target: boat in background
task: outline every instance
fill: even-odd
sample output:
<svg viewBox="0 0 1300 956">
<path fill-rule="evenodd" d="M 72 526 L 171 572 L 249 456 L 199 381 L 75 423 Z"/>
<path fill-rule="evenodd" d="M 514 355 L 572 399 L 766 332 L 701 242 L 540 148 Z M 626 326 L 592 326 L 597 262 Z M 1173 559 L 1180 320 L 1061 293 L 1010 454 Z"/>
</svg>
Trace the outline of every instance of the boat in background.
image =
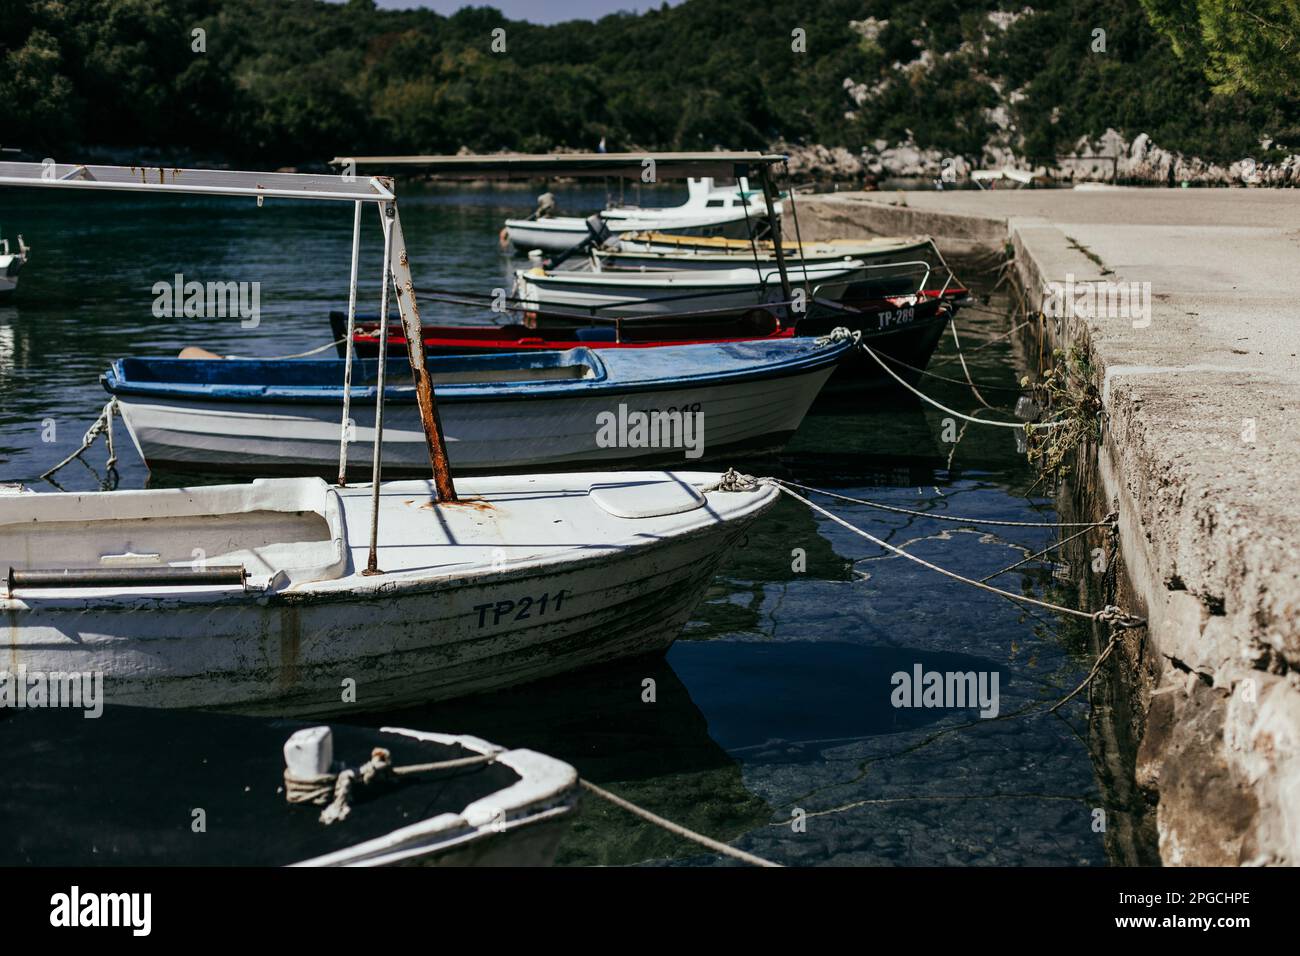
<svg viewBox="0 0 1300 956">
<path fill-rule="evenodd" d="M 671 314 L 666 317 L 590 323 L 569 328 L 555 327 L 540 328 L 519 323 L 500 325 L 422 325 L 425 350 L 432 355 L 497 354 L 505 352 L 554 351 L 582 347 L 597 349 L 640 348 L 675 345 L 792 338 L 796 331 L 770 308 L 756 308 L 742 313 L 726 312 L 715 316 Z M 356 356 L 375 359 L 379 352 L 379 335 L 376 315 L 358 316 L 352 343 Z M 347 315 L 335 309 L 329 313 L 330 325 L 339 358 L 347 357 Z M 400 323 L 389 320 L 389 350 L 405 348 L 405 334 Z"/>
<path fill-rule="evenodd" d="M 755 267 L 738 262 L 729 268 L 661 271 L 610 271 L 546 270 L 539 267 L 516 271 L 512 297 L 523 311 L 565 311 L 609 318 L 659 316 L 686 311 L 744 311 L 786 299 L 778 266 Z M 851 259 L 803 267 L 789 280 L 809 285 L 810 296 L 833 300 L 841 296 L 851 283 L 865 281 L 869 274 L 863 261 Z"/>
<path fill-rule="evenodd" d="M 844 336 L 828 338 L 791 337 L 620 350 L 580 347 L 567 350 L 429 357 L 427 367 L 433 379 L 451 466 L 457 474 L 681 464 L 780 448 L 798 427 L 819 391 L 854 344 Z M 337 359 L 126 359 L 116 361 L 102 378 L 143 459 L 151 469 L 259 474 L 330 474 L 338 468 L 345 361 Z M 385 390 L 384 461 L 389 473 L 424 472 L 429 462 L 414 388 L 399 361 L 390 359 Z M 356 411 L 375 404 L 379 361 L 362 359 L 353 362 L 351 402 Z M 348 431 L 349 462 L 366 466 L 374 436 L 368 411 Z M 652 421 L 653 441 L 613 440 L 602 429 L 607 415 L 621 422 Z"/>
<path fill-rule="evenodd" d="M 751 241 L 722 238 L 697 238 L 653 232 L 624 234 L 615 242 L 592 252 L 612 268 L 718 268 L 721 263 L 758 259 L 762 263 L 775 263 L 775 248 L 770 240 Z M 929 236 L 910 237 L 873 237 L 857 240 L 840 239 L 811 242 L 783 242 L 782 251 L 787 262 L 793 267 L 802 261 L 809 263 L 848 259 L 871 261 L 897 256 L 904 260 L 917 259 L 933 248 Z"/>
<path fill-rule="evenodd" d="M 681 205 L 669 207 L 610 206 L 598 214 L 615 236 L 630 232 L 655 231 L 674 234 L 706 237 L 721 236 L 748 239 L 756 225 L 768 215 L 760 192 L 749 188 L 747 179 L 741 177 L 735 185 L 717 187 L 711 177 L 688 179 L 688 200 Z M 505 236 L 516 251 L 526 253 L 536 250 L 553 253 L 565 252 L 589 237 L 588 220 L 581 217 L 545 217 L 505 220 Z"/>
<path fill-rule="evenodd" d="M 933 354 L 954 306 L 940 296 L 905 295 L 834 303 L 814 302 L 810 312 L 793 325 L 781 317 L 775 305 L 738 314 L 673 314 L 667 316 L 619 320 L 566 327 L 550 323 L 544 328 L 518 323 L 499 325 L 423 326 L 425 350 L 431 355 L 457 355 L 557 351 L 581 347 L 595 350 L 648 348 L 708 342 L 759 341 L 830 333 L 844 327 L 885 358 L 895 360 L 895 373 L 914 385 Z M 840 360 L 827 386 L 836 390 L 894 388 L 896 381 L 860 350 L 851 350 Z M 379 354 L 379 330 L 375 315 L 359 316 L 352 342 L 355 356 L 373 359 Z M 331 310 L 330 324 L 339 358 L 347 357 L 347 315 Z M 390 352 L 406 347 L 402 325 L 390 320 L 387 344 Z"/>
<path fill-rule="evenodd" d="M 80 709 L 7 709 L 0 723 L 0 741 L 8 766 L 0 784 L 0 814 L 6 822 L 6 839 L 0 847 L 0 866 L 387 866 L 550 866 L 579 801 L 578 774 L 571 765 L 533 750 L 507 749 L 478 738 L 389 727 L 322 726 L 201 712 L 110 706 L 88 721 Z M 343 819 L 321 822 L 322 805 L 329 806 L 339 772 L 371 762 L 379 746 L 394 766 L 440 765 L 421 773 L 376 773 L 368 784 L 356 777 Z M 191 828 L 191 808 L 202 807 L 208 826 L 197 839 Z"/>
<path fill-rule="evenodd" d="M 16 291 L 19 273 L 28 260 L 30 249 L 25 243 L 21 233 L 17 238 L 17 251 L 11 251 L 9 240 L 0 238 L 0 295 L 8 295 Z"/>
<path fill-rule="evenodd" d="M 956 305 L 970 301 L 969 291 L 957 278 L 930 236 L 822 240 L 815 242 L 786 242 L 781 245 L 792 284 L 802 282 L 802 267 L 854 259 L 871 267 L 871 278 L 881 295 L 897 295 L 918 292 L 941 295 Z M 777 260 L 774 244 L 770 240 L 751 242 L 730 239 L 679 237 L 656 232 L 622 236 L 614 247 L 592 249 L 586 257 L 564 263 L 565 268 L 592 268 L 591 261 L 602 271 L 647 271 L 731 268 L 742 264 L 772 266 Z M 917 289 L 914 278 L 923 274 L 922 288 Z M 858 300 L 864 297 L 864 286 L 853 293 Z"/>
</svg>

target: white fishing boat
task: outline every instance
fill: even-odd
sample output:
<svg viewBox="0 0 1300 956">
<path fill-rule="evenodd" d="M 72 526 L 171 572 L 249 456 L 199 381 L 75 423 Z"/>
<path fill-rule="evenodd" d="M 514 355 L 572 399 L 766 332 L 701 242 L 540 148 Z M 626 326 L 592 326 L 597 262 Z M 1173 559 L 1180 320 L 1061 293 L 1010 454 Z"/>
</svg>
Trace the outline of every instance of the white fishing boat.
<svg viewBox="0 0 1300 956">
<path fill-rule="evenodd" d="M 587 313 L 608 318 L 662 315 L 688 311 L 722 310 L 737 311 L 789 300 L 778 266 L 755 267 L 751 265 L 714 269 L 580 271 L 576 270 L 548 270 L 538 267 L 517 271 L 512 295 L 522 310 L 560 310 L 570 313 Z M 837 300 L 852 283 L 866 277 L 866 264 L 860 260 L 844 259 L 789 270 L 791 278 L 803 283 L 805 276 L 815 297 Z"/>
<path fill-rule="evenodd" d="M 381 487 L 375 512 L 371 487 L 332 487 L 320 479 L 260 479 L 249 484 L 152 490 L 0 495 L 0 545 L 7 590 L 0 604 L 8 630 L 8 668 L 45 673 L 104 673 L 104 696 L 110 703 L 292 715 L 380 711 L 507 687 L 589 665 L 666 650 L 691 614 L 725 554 L 778 496 L 774 487 L 724 491 L 717 473 L 613 472 L 460 479 L 457 502 L 439 502 L 430 481 L 388 482 Z M 373 553 L 369 546 L 374 519 L 380 529 Z"/>
<path fill-rule="evenodd" d="M 30 249 L 25 243 L 22 235 L 18 235 L 16 249 L 12 250 L 8 239 L 0 238 L 0 297 L 14 292 L 17 287 L 19 273 L 28 260 Z"/>
<path fill-rule="evenodd" d="M 508 749 L 471 735 L 428 732 L 397 727 L 334 726 L 197 711 L 95 705 L 93 720 L 80 708 L 12 707 L 0 721 L 0 743 L 9 765 L 0 783 L 0 811 L 8 838 L 0 844 L 0 866 L 90 866 L 542 866 L 551 864 L 579 801 L 578 774 L 570 764 L 530 749 Z M 198 838 L 158 806 L 202 807 L 212 826 Z"/>
<path fill-rule="evenodd" d="M 588 258 L 596 260 L 601 270 L 648 270 L 725 269 L 756 261 L 764 265 L 775 265 L 775 251 L 770 241 L 752 243 L 741 240 L 678 237 L 662 233 L 634 233 L 624 235 L 608 247 L 593 249 Z M 826 264 L 854 260 L 876 264 L 884 262 L 907 262 L 925 258 L 932 252 L 932 241 L 927 237 L 874 237 L 861 240 L 830 240 L 802 243 L 786 243 L 784 251 L 791 273 L 798 279 L 802 265 Z"/>
<path fill-rule="evenodd" d="M 101 675 L 107 702 L 152 707 L 198 707 L 280 715 L 375 711 L 500 688 L 627 656 L 664 651 L 676 637 L 728 551 L 778 495 L 773 487 L 715 474 L 644 472 L 467 479 L 458 491 L 449 467 L 392 183 L 389 179 L 251 172 L 0 163 L 0 185 L 231 197 L 350 202 L 354 210 L 349 336 L 354 330 L 362 207 L 375 205 L 384 233 L 379 315 L 387 315 L 390 286 L 396 296 L 433 481 L 381 482 L 387 337 L 380 337 L 370 485 L 345 487 L 353 359 L 346 359 L 340 417 L 340 486 L 317 479 L 263 479 L 250 484 L 133 491 L 0 495 L 0 544 L 10 671 Z"/>
<path fill-rule="evenodd" d="M 449 460 L 457 474 L 654 466 L 690 466 L 740 453 L 776 450 L 788 440 L 852 344 L 847 335 L 662 346 L 637 350 L 575 348 L 563 351 L 429 357 Z M 344 359 L 129 359 L 117 360 L 103 378 L 142 458 L 151 468 L 185 472 L 231 472 L 253 474 L 329 475 L 339 462 L 339 413 L 343 403 Z M 429 457 L 414 387 L 408 384 L 386 385 L 383 457 L 388 473 L 425 473 Z M 376 361 L 357 361 L 352 375 L 352 406 L 359 410 L 374 405 L 379 372 Z M 350 465 L 366 466 L 375 437 L 368 410 L 348 433 Z M 623 429 L 628 440 L 619 440 L 619 423 L 645 423 L 643 440 Z M 387 380 L 401 382 L 399 361 L 392 360 Z"/>
<path fill-rule="evenodd" d="M 752 225 L 767 215 L 761 193 L 750 189 L 746 178 L 742 177 L 733 185 L 717 187 L 711 177 L 688 179 L 688 199 L 684 204 L 668 207 L 610 206 L 599 214 L 613 235 L 651 230 L 674 234 L 695 236 L 748 238 Z M 587 219 L 581 217 L 554 216 L 506 220 L 505 227 L 509 242 L 520 252 L 539 250 L 553 253 L 567 250 L 588 237 Z"/>
</svg>

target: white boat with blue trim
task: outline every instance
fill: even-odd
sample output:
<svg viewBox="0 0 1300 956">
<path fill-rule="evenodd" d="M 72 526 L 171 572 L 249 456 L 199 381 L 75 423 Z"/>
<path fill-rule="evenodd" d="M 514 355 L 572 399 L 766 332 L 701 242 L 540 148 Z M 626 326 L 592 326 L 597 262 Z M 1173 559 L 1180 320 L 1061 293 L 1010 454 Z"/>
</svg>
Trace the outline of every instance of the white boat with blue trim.
<svg viewBox="0 0 1300 956">
<path fill-rule="evenodd" d="M 428 359 L 450 462 L 457 474 L 610 467 L 689 466 L 746 451 L 768 451 L 781 447 L 798 427 L 819 392 L 853 344 L 847 336 L 705 343 L 631 350 L 585 348 L 486 355 L 432 356 Z M 191 473 L 330 474 L 339 466 L 339 414 L 343 400 L 344 360 L 166 359 L 125 358 L 114 363 L 103 378 L 142 458 L 150 468 Z M 384 466 L 388 474 L 425 472 L 429 458 L 413 385 L 385 385 Z M 353 365 L 348 462 L 357 467 L 369 464 L 377 389 L 378 360 L 358 360 Z M 387 382 L 402 382 L 405 361 L 391 360 Z"/>
</svg>

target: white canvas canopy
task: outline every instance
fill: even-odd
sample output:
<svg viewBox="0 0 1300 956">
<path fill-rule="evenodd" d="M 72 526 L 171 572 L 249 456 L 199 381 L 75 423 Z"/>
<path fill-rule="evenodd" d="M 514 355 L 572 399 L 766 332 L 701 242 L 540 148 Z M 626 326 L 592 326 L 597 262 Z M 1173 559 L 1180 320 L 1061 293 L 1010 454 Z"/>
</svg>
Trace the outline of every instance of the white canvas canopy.
<svg viewBox="0 0 1300 956">
<path fill-rule="evenodd" d="M 396 200 L 391 181 L 381 177 L 361 179 L 340 174 L 313 174 L 196 169 L 144 166 L 113 166 L 52 163 L 0 162 L 0 185 L 117 190 L 149 192 L 285 198 L 293 199 L 390 202 Z"/>
</svg>

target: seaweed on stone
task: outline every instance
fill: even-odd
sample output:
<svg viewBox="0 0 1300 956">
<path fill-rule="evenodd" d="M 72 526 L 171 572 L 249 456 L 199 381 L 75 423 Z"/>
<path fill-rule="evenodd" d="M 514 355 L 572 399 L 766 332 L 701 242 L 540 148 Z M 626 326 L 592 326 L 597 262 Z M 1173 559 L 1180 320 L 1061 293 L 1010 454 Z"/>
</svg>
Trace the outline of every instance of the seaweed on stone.
<svg viewBox="0 0 1300 956">
<path fill-rule="evenodd" d="M 1072 346 L 1067 352 L 1060 349 L 1053 350 L 1053 365 L 1038 383 L 1031 383 L 1027 376 L 1022 378 L 1021 385 L 1032 389 L 1032 397 L 1039 407 L 1049 411 L 1049 420 L 1059 424 L 1025 423 L 1027 459 L 1039 470 L 1040 480 L 1049 479 L 1054 483 L 1070 473 L 1070 456 L 1084 441 L 1100 441 L 1100 415 L 1102 407 L 1093 370 L 1085 354 Z"/>
</svg>

